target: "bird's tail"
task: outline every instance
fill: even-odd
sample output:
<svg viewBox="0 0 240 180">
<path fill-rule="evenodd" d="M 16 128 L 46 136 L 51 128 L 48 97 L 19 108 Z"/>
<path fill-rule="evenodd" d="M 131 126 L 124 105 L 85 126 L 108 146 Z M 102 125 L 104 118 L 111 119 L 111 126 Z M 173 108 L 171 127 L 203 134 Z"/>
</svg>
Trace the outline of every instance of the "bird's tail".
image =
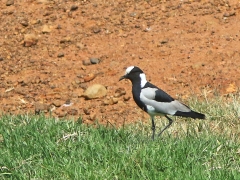
<svg viewBox="0 0 240 180">
<path fill-rule="evenodd" d="M 195 118 L 201 119 L 205 119 L 205 115 L 194 111 L 186 112 L 177 111 L 174 115 L 176 116 L 189 117 L 196 119 Z"/>
</svg>

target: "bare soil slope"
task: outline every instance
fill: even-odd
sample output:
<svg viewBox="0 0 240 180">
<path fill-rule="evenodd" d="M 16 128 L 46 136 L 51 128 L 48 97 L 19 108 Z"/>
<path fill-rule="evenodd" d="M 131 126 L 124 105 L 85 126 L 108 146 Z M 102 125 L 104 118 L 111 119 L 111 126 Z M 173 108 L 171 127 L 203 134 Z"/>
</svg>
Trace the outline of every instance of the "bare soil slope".
<svg viewBox="0 0 240 180">
<path fill-rule="evenodd" d="M 207 1 L 196 0 L 170 1 L 138 0 L 133 1 L 121 0 L 108 1 L 100 0 L 91 1 L 83 0 L 1 0 L 0 5 L 0 98 L 1 103 L 0 112 L 15 114 L 22 113 L 37 113 L 41 111 L 59 118 L 63 117 L 74 118 L 83 117 L 84 123 L 90 123 L 97 119 L 102 123 L 109 122 L 118 125 L 125 123 L 130 123 L 140 119 L 149 119 L 134 103 L 131 94 L 131 83 L 127 81 L 118 82 L 119 77 L 124 74 L 125 68 L 133 64 L 144 70 L 149 80 L 176 98 L 185 100 L 190 96 L 201 96 L 204 90 L 209 96 L 217 93 L 224 95 L 237 92 L 240 85 L 240 3 L 236 0 L 227 1 L 223 0 L 213 0 Z M 86 88 L 93 84 L 103 84 L 107 89 L 107 95 L 102 98 L 87 100 L 81 96 Z M 98 58 L 99 63 L 91 65 L 89 58 Z"/>
</svg>

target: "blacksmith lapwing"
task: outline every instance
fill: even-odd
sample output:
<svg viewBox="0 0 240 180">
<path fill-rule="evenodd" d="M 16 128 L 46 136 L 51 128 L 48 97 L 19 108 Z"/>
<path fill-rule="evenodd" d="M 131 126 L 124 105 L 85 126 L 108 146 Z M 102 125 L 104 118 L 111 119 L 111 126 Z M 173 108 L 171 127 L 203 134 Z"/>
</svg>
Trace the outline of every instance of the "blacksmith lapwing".
<svg viewBox="0 0 240 180">
<path fill-rule="evenodd" d="M 143 71 L 139 68 L 135 66 L 131 66 L 126 69 L 125 75 L 120 78 L 119 81 L 123 79 L 129 79 L 132 83 L 132 92 L 133 98 L 136 103 L 139 107 L 150 115 L 152 123 L 152 138 L 154 141 L 155 133 L 155 126 L 154 117 L 157 116 L 164 116 L 169 120 L 169 124 L 161 130 L 158 136 L 160 136 L 163 132 L 165 130 L 172 124 L 173 120 L 169 117 L 166 115 L 169 115 L 187 117 L 202 119 L 205 119 L 205 115 L 191 110 L 189 107 L 175 99 L 159 88 L 152 84 L 146 80 L 146 76 Z"/>
</svg>

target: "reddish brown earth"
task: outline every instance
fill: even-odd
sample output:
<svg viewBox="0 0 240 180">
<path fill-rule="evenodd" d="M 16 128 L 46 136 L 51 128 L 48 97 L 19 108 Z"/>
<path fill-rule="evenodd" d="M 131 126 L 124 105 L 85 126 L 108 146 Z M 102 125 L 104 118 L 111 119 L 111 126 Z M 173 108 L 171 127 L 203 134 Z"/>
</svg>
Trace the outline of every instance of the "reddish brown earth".
<svg viewBox="0 0 240 180">
<path fill-rule="evenodd" d="M 146 73 L 149 80 L 166 91 L 171 95 L 184 101 L 190 96 L 200 96 L 205 92 L 209 96 L 216 94 L 224 95 L 237 92 L 240 84 L 240 3 L 236 0 L 227 1 L 223 0 L 184 0 L 180 1 L 172 0 L 154 1 L 148 0 L 113 0 L 109 1 L 99 0 L 92 1 L 68 0 L 0 0 L 0 97 L 1 103 L 0 112 L 13 114 L 43 112 L 49 115 L 49 110 L 54 117 L 78 118 L 83 116 L 83 122 L 90 123 L 97 119 L 101 123 L 109 122 L 116 125 L 120 125 L 142 119 L 148 120 L 148 116 L 143 113 L 134 103 L 131 94 L 131 83 L 127 81 L 118 81 L 120 76 L 124 74 L 126 67 L 133 65 L 139 66 Z M 93 84 L 103 84 L 107 89 L 107 95 L 102 98 L 86 100 L 81 96 L 86 88 Z M 87 65 L 91 57 L 100 58 L 100 63 Z M 66 101 L 74 104 L 68 107 L 62 106 Z M 118 94 L 119 88 L 124 88 L 120 91 L 125 95 Z"/>
</svg>

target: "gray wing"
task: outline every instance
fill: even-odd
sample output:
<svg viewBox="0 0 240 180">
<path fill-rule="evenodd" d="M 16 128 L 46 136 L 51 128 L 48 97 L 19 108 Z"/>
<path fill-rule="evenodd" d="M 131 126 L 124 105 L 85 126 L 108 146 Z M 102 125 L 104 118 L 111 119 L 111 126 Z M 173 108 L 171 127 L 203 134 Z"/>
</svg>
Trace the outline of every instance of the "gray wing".
<svg viewBox="0 0 240 180">
<path fill-rule="evenodd" d="M 190 108 L 178 101 L 173 99 L 173 98 L 163 91 L 158 88 L 146 87 L 147 88 L 143 88 L 140 94 L 140 98 L 142 102 L 146 104 L 149 111 L 149 113 L 154 113 L 159 114 L 157 113 L 164 114 L 168 114 L 173 115 L 178 111 L 185 112 L 189 112 L 191 111 Z"/>
</svg>

